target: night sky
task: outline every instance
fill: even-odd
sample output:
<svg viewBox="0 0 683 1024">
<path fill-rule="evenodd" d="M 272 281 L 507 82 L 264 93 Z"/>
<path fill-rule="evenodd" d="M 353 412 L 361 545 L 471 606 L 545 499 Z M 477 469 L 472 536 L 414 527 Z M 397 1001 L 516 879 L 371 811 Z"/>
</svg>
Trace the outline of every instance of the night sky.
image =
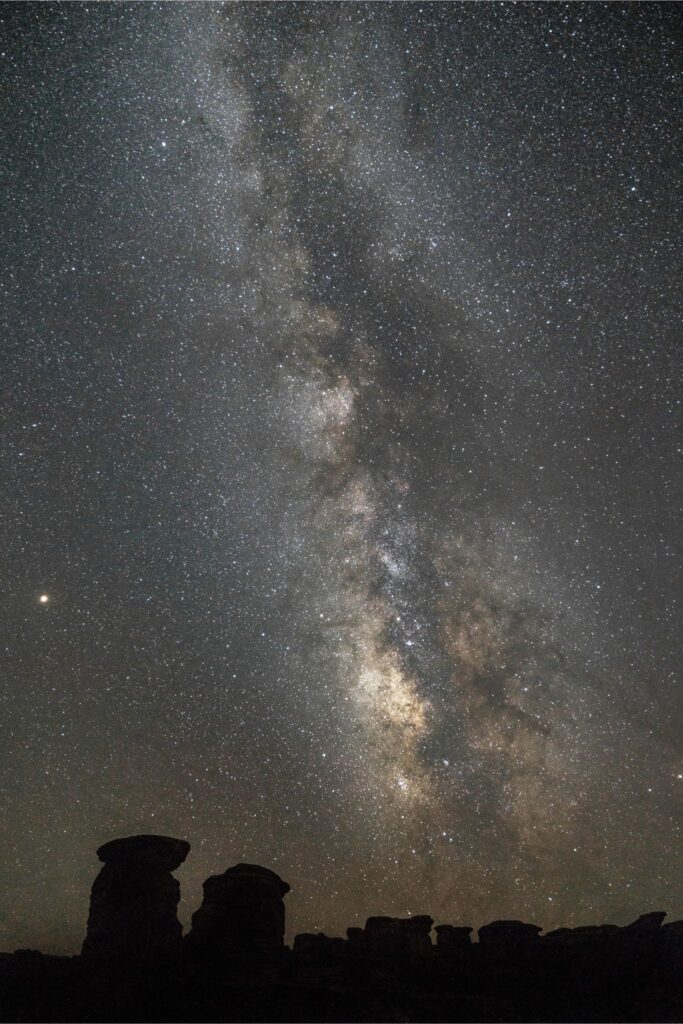
<svg viewBox="0 0 683 1024">
<path fill-rule="evenodd" d="M 2 20 L 5 275 L 0 376 L 0 639 L 3 729 L 0 948 L 76 952 L 83 937 L 97 845 L 116 836 L 150 831 L 189 839 L 193 849 L 180 871 L 183 923 L 200 903 L 202 879 L 244 859 L 273 868 L 289 882 L 289 931 L 343 932 L 370 914 L 430 913 L 438 922 L 479 925 L 500 916 L 546 926 L 626 922 L 651 909 L 682 917 L 683 705 L 677 632 L 681 475 L 675 460 L 680 371 L 677 323 L 681 7 L 675 4 L 3 4 Z"/>
</svg>

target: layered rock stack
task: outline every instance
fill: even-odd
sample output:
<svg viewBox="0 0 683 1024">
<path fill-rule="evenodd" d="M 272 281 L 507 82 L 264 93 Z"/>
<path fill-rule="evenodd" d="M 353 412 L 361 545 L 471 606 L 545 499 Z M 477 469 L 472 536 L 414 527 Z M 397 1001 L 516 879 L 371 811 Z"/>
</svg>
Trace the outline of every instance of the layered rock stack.
<svg viewBox="0 0 683 1024">
<path fill-rule="evenodd" d="M 370 955 L 384 958 L 404 955 L 412 957 L 429 956 L 433 949 L 430 937 L 433 919 L 426 915 L 417 915 L 406 919 L 378 916 L 367 918 L 362 939 L 363 946 Z"/>
<path fill-rule="evenodd" d="M 470 934 L 474 929 L 469 926 L 455 926 L 447 924 L 442 924 L 435 927 L 437 939 L 437 947 L 440 953 L 450 954 L 451 953 L 456 953 L 471 949 L 471 941 Z"/>
<path fill-rule="evenodd" d="M 337 955 L 343 955 L 346 944 L 342 938 L 328 936 L 324 933 L 299 933 L 294 938 L 293 953 L 319 961 L 333 958 Z"/>
<path fill-rule="evenodd" d="M 169 837 L 153 835 L 138 835 L 109 841 L 97 850 L 97 856 L 104 864 L 92 887 L 87 931 L 82 950 L 82 957 L 93 959 L 112 959 L 147 960 L 162 959 L 176 952 L 181 943 L 182 927 L 177 917 L 177 907 L 180 895 L 180 884 L 171 874 L 185 859 L 190 849 L 189 842 Z"/>
<path fill-rule="evenodd" d="M 596 926 L 582 926 L 571 928 L 559 928 L 546 933 L 541 940 L 546 945 L 574 947 L 608 943 L 615 939 L 623 930 L 619 926 L 608 924 Z"/>
<path fill-rule="evenodd" d="M 543 931 L 541 927 L 518 920 L 496 920 L 478 929 L 479 942 L 483 946 L 491 946 L 501 948 L 525 948 L 536 945 L 539 941 L 539 933 Z"/>
<path fill-rule="evenodd" d="M 248 864 L 238 864 L 219 875 L 211 876 L 203 883 L 204 895 L 202 906 L 193 914 L 191 931 L 186 940 L 186 949 L 193 957 L 198 955 L 212 959 L 239 956 L 269 958 L 281 952 L 284 946 L 285 914 L 283 898 L 291 887 L 276 874 L 267 868 Z"/>
</svg>

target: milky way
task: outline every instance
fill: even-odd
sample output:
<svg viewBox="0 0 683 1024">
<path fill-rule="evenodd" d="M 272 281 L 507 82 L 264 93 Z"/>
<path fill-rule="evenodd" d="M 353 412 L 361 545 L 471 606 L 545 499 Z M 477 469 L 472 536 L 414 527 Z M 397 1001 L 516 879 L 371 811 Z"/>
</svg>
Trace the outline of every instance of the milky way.
<svg viewBox="0 0 683 1024">
<path fill-rule="evenodd" d="M 2 680 L 7 739 L 1 751 L 8 835 L 3 851 L 2 944 L 73 952 L 83 936 L 96 845 L 117 835 L 157 831 L 191 840 L 192 852 L 180 872 L 183 920 L 199 904 L 201 880 L 241 860 L 266 864 L 290 881 L 289 928 L 338 933 L 372 913 L 429 913 L 438 921 L 478 925 L 495 917 L 520 917 L 546 927 L 631 918 L 651 908 L 683 914 L 679 884 L 683 781 L 683 713 L 676 644 L 680 474 L 674 461 L 680 352 L 676 345 L 679 210 L 675 155 L 680 112 L 679 7 L 665 4 L 28 4 L 2 7 L 10 258 L 2 348 Z"/>
</svg>

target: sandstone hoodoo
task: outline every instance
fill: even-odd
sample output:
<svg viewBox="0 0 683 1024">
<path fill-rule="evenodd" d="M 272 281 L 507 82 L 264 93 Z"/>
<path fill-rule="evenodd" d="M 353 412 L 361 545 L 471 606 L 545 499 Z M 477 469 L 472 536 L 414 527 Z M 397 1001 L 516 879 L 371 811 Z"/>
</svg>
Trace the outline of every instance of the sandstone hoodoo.
<svg viewBox="0 0 683 1024">
<path fill-rule="evenodd" d="M 93 886 L 88 930 L 81 957 L 55 957 L 24 949 L 0 954 L 0 1021 L 122 1021 L 238 1022 L 243 1021 L 513 1021 L 683 1021 L 682 953 L 683 920 L 665 924 L 665 911 L 646 912 L 626 926 L 607 924 L 559 928 L 541 935 L 539 926 L 518 920 L 495 920 L 479 928 L 479 943 L 472 943 L 470 925 L 438 924 L 433 944 L 431 915 L 368 917 L 364 927 L 349 926 L 345 938 L 310 932 L 296 934 L 291 951 L 284 946 L 285 896 L 290 888 L 273 870 L 243 863 L 205 880 L 203 905 L 194 913 L 192 930 L 183 942 L 176 914 L 180 886 L 171 873 L 189 853 L 189 843 L 164 836 L 142 835 L 111 841 L 97 851 L 103 866 Z"/>
<path fill-rule="evenodd" d="M 170 874 L 185 860 L 190 849 L 189 842 L 171 837 L 152 835 L 139 835 L 113 840 L 97 849 L 97 856 L 105 864 L 92 885 L 87 931 L 82 950 L 82 957 L 97 959 L 125 959 L 148 960 L 162 958 L 178 951 L 183 930 L 176 915 L 180 892 L 179 882 Z"/>
<path fill-rule="evenodd" d="M 285 910 L 283 898 L 291 887 L 274 872 L 258 865 L 238 864 L 219 875 L 211 876 L 203 883 L 204 897 L 202 905 L 192 918 L 192 928 L 186 940 L 187 951 L 213 957 L 248 955 L 267 956 L 277 954 L 284 948 Z"/>
</svg>

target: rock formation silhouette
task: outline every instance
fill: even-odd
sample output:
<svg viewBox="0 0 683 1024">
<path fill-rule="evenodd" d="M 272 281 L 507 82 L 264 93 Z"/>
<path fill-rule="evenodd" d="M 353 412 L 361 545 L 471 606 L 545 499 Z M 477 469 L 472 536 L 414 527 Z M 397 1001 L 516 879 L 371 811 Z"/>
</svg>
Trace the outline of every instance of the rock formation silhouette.
<svg viewBox="0 0 683 1024">
<path fill-rule="evenodd" d="M 368 917 L 363 933 L 362 946 L 369 955 L 381 957 L 413 956 L 417 957 L 430 955 L 432 951 L 432 944 L 429 936 L 434 920 L 424 914 L 403 919 L 381 916 Z"/>
<path fill-rule="evenodd" d="M 28 949 L 0 955 L 0 1022 L 125 1022 L 350 1021 L 405 1022 L 608 1021 L 673 1022 L 683 1020 L 683 920 L 664 924 L 665 911 L 643 914 L 624 928 L 609 924 L 556 929 L 543 935 L 539 926 L 516 920 L 497 920 L 478 928 L 478 942 L 472 942 L 470 925 L 437 924 L 435 945 L 430 938 L 433 919 L 425 914 L 406 918 L 372 915 L 362 927 L 348 927 L 345 938 L 307 933 L 297 935 L 290 950 L 284 943 L 286 882 L 268 868 L 241 863 L 205 880 L 203 903 L 193 916 L 191 931 L 183 941 L 176 913 L 180 886 L 170 873 L 186 859 L 190 844 L 171 837 L 144 835 L 112 840 L 97 851 L 103 867 L 93 885 L 87 932 L 81 957 L 50 957 Z"/>
<path fill-rule="evenodd" d="M 474 929 L 469 926 L 463 927 L 459 927 L 447 924 L 437 925 L 435 929 L 437 940 L 437 947 L 440 952 L 460 951 L 465 950 L 471 947 L 471 933 Z"/>
<path fill-rule="evenodd" d="M 291 887 L 271 870 L 255 865 L 240 863 L 221 874 L 209 877 L 203 884 L 204 896 L 202 905 L 192 918 L 192 928 L 186 940 L 186 948 L 194 954 L 213 957 L 248 956 L 269 956 L 281 952 L 284 946 L 285 916 L 283 898 Z"/>
<path fill-rule="evenodd" d="M 483 945 L 500 946 L 524 946 L 538 941 L 539 933 L 543 930 L 538 926 L 517 920 L 497 920 L 481 927 L 478 931 L 479 942 Z"/>
<path fill-rule="evenodd" d="M 155 959 L 176 953 L 181 940 L 182 928 L 177 916 L 180 888 L 178 881 L 171 874 L 185 859 L 190 849 L 189 842 L 169 837 L 153 835 L 138 835 L 109 842 L 97 849 L 97 856 L 105 864 L 92 885 L 89 918 L 81 956 L 94 959 Z"/>
</svg>

